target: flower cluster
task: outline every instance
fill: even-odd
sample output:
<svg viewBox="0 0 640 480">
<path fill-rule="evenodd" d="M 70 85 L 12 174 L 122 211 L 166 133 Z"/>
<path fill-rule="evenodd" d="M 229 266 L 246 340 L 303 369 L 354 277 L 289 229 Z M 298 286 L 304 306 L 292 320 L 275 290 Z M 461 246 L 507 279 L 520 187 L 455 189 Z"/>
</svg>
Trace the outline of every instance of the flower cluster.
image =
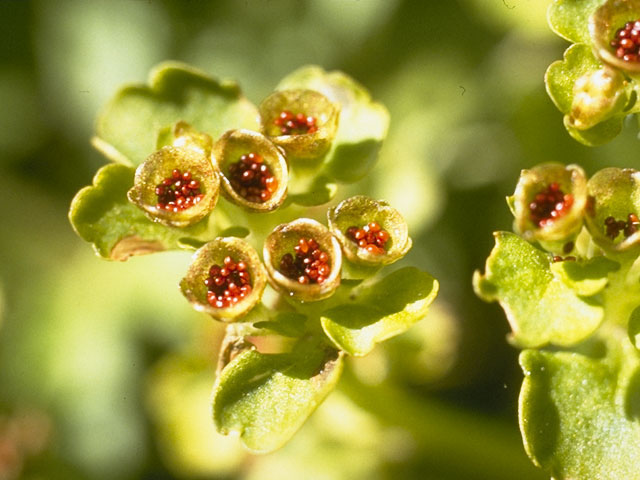
<svg viewBox="0 0 640 480">
<path fill-rule="evenodd" d="M 244 98 L 234 82 L 219 82 L 185 65 L 169 63 L 155 69 L 148 85 L 123 88 L 99 117 L 94 145 L 114 162 L 98 170 L 92 186 L 85 187 L 75 197 L 69 213 L 73 227 L 104 258 L 125 260 L 131 256 L 171 249 L 196 250 L 179 288 L 193 308 L 227 324 L 213 397 L 214 422 L 222 434 L 234 430 L 253 433 L 242 440 L 253 451 L 271 451 L 289 438 L 332 388 L 340 375 L 343 355 L 367 355 L 377 343 L 400 333 L 422 318 L 439 290 L 434 277 L 413 267 L 404 267 L 386 276 L 378 276 L 379 269 L 402 258 L 412 246 L 407 225 L 400 213 L 384 202 L 359 195 L 330 205 L 323 223 L 321 206 L 331 202 L 341 183 L 352 183 L 364 177 L 371 168 L 388 129 L 388 112 L 360 85 L 342 73 L 308 66 L 290 74 L 257 108 Z M 259 352 L 252 340 L 256 336 L 289 337 L 278 354 Z M 263 382 L 244 381 L 245 376 L 267 378 L 286 364 L 297 373 Z M 282 411 L 288 420 L 272 422 Z M 250 410 L 242 406 L 243 398 L 253 403 Z M 301 393 L 292 399 L 291 387 Z M 248 411 L 264 413 L 243 416 Z"/>
<path fill-rule="evenodd" d="M 550 252 L 568 254 L 574 249 L 575 241 L 585 225 L 590 239 L 598 246 L 609 253 L 618 253 L 632 249 L 640 243 L 638 215 L 640 208 L 635 202 L 635 190 L 640 184 L 640 173 L 632 169 L 606 168 L 598 172 L 587 181 L 584 171 L 576 165 L 565 166 L 551 163 L 541 165 L 522 172 L 515 193 L 509 199 L 515 218 L 515 228 L 526 240 L 538 242 Z"/>
</svg>

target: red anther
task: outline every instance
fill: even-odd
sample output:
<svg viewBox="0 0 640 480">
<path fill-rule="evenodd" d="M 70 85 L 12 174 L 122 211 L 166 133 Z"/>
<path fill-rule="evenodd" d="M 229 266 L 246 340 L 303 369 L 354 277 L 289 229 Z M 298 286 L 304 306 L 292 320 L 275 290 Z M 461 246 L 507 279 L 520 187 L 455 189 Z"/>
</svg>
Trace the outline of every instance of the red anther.
<svg viewBox="0 0 640 480">
<path fill-rule="evenodd" d="M 252 152 L 241 156 L 238 161 L 230 165 L 229 170 L 229 180 L 236 193 L 248 201 L 256 203 L 264 203 L 270 199 L 277 189 L 278 185 L 278 181 L 269 168 L 264 162 L 264 158 L 257 153 Z"/>
<path fill-rule="evenodd" d="M 243 298 L 250 293 L 252 288 L 250 275 L 246 268 L 246 263 L 242 261 L 236 263 L 230 256 L 226 256 L 223 261 L 224 267 L 217 265 L 212 265 L 209 270 L 209 275 L 203 282 L 208 287 L 207 300 L 210 305 L 215 308 L 226 308 L 236 304 Z M 238 269 L 242 265 L 242 270 Z"/>
<path fill-rule="evenodd" d="M 574 203 L 573 195 L 564 193 L 557 182 L 553 182 L 544 190 L 535 195 L 534 199 L 529 205 L 530 213 L 530 217 L 534 224 L 541 228 L 548 226 L 555 220 L 566 214 Z"/>
<path fill-rule="evenodd" d="M 385 245 L 390 238 L 390 234 L 385 230 L 376 222 L 371 222 L 361 228 L 354 226 L 349 227 L 346 231 L 347 237 L 356 243 L 361 248 L 365 249 L 370 253 L 378 255 L 386 253 Z"/>
<path fill-rule="evenodd" d="M 279 116 L 274 120 L 274 124 L 280 128 L 281 134 L 286 135 L 293 135 L 314 133 L 317 131 L 316 118 L 312 116 L 308 116 L 303 113 L 298 113 L 294 115 L 292 112 L 286 110 L 281 112 Z"/>
<path fill-rule="evenodd" d="M 637 62 L 640 54 L 640 20 L 627 22 L 622 28 L 617 30 L 610 44 L 615 53 L 616 56 L 627 62 Z"/>
<path fill-rule="evenodd" d="M 200 191 L 200 183 L 196 180 L 192 180 L 192 174 L 188 171 L 183 173 L 178 168 L 171 171 L 171 176 L 164 179 L 155 187 L 155 193 L 158 198 L 156 207 L 161 210 L 177 212 L 185 210 L 199 202 L 205 196 Z"/>
<path fill-rule="evenodd" d="M 323 283 L 330 273 L 331 269 L 328 263 L 329 257 L 327 253 L 321 250 L 317 241 L 312 238 L 300 238 L 298 244 L 294 246 L 295 258 L 291 253 L 287 253 L 281 258 L 279 270 L 282 274 L 289 278 L 297 280 L 301 284 Z"/>
</svg>

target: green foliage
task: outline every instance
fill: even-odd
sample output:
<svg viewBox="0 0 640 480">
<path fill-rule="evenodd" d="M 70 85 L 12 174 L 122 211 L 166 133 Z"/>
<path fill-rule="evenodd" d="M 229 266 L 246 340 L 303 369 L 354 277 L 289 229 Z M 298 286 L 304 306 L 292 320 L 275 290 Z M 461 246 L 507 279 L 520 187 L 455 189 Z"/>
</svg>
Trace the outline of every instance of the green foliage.
<svg viewBox="0 0 640 480">
<path fill-rule="evenodd" d="M 405 331 L 425 315 L 429 306 L 436 297 L 438 290 L 438 282 L 428 274 L 412 267 L 407 267 L 393 273 L 371 285 L 355 289 L 351 296 L 355 301 L 322 312 L 321 323 L 324 331 L 337 347 L 352 355 L 360 356 L 367 354 L 380 342 Z"/>
<path fill-rule="evenodd" d="M 590 38 L 588 27 L 589 18 L 595 9 L 602 4 L 605 0 L 554 0 L 549 7 L 548 14 L 548 18 L 549 24 L 552 30 L 567 40 L 576 43 L 588 43 Z"/>
<path fill-rule="evenodd" d="M 239 88 L 234 82 L 220 82 L 184 64 L 169 62 L 158 66 L 151 72 L 148 85 L 135 85 L 125 87 L 117 93 L 98 118 L 94 145 L 111 160 L 136 166 L 142 163 L 154 151 L 160 130 L 181 121 L 186 121 L 200 132 L 209 134 L 213 139 L 217 138 L 227 130 L 235 128 L 259 129 L 257 109 L 241 95 Z"/>
<path fill-rule="evenodd" d="M 597 350 L 589 354 L 570 352 L 551 352 L 528 350 L 521 353 L 520 361 L 525 377 L 520 398 L 520 421 L 526 449 L 533 461 L 557 479 L 590 478 L 608 480 L 636 477 L 640 458 L 640 398 L 638 370 L 640 363 L 637 353 L 626 339 L 612 334 L 610 340 L 597 345 Z"/>
<path fill-rule="evenodd" d="M 487 262 L 485 275 L 475 274 L 474 285 L 479 295 L 487 301 L 499 301 L 506 313 L 512 329 L 514 342 L 523 347 L 539 347 L 549 343 L 562 346 L 570 346 L 588 337 L 599 325 L 603 318 L 603 310 L 595 299 L 585 298 L 572 289 L 551 270 L 551 256 L 528 243 L 519 236 L 508 232 L 495 233 L 496 245 Z"/>
<path fill-rule="evenodd" d="M 270 452 L 282 446 L 302 425 L 305 420 L 334 388 L 342 370 L 342 357 L 337 351 L 315 344 L 304 343 L 291 353 L 277 354 L 262 354 L 252 350 L 242 353 L 227 366 L 217 380 L 213 395 L 213 418 L 220 433 L 238 432 L 241 439 L 248 449 L 257 453 Z"/>
</svg>

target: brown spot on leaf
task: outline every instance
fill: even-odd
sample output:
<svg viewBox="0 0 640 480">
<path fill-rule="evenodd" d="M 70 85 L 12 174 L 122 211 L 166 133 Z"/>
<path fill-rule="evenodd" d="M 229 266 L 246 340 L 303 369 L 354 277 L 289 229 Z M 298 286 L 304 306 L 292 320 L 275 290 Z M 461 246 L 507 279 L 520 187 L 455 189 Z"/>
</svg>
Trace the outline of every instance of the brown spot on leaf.
<svg viewBox="0 0 640 480">
<path fill-rule="evenodd" d="M 164 246 L 161 242 L 155 241 L 148 241 L 134 235 L 132 236 L 125 237 L 115 244 L 110 253 L 111 260 L 126 261 L 129 257 L 137 255 L 143 255 L 166 250 Z"/>
</svg>

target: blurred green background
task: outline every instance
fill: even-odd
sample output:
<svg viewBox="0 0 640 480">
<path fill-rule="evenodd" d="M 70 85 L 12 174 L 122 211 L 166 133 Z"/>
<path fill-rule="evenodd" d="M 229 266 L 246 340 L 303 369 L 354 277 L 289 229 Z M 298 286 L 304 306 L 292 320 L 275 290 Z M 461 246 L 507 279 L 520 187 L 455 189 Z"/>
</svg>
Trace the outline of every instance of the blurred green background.
<svg viewBox="0 0 640 480">
<path fill-rule="evenodd" d="M 0 5 L 0 187 L 3 192 L 0 245 L 0 480 L 27 479 L 414 479 L 543 479 L 525 456 L 517 428 L 517 397 L 521 378 L 516 351 L 504 340 L 509 328 L 499 307 L 482 303 L 472 294 L 471 273 L 482 266 L 493 244 L 491 231 L 512 228 L 504 197 L 512 192 L 520 169 L 548 161 L 582 164 L 589 174 L 605 166 L 637 166 L 630 154 L 637 145 L 636 128 L 630 125 L 611 145 L 589 150 L 570 139 L 542 84 L 546 65 L 560 58 L 566 45 L 546 28 L 544 0 L 211 0 L 1 0 Z M 237 78 L 248 98 L 258 104 L 284 75 L 306 63 L 344 71 L 364 84 L 391 112 L 391 129 L 373 174 L 348 190 L 387 199 L 407 217 L 415 244 L 406 261 L 432 272 L 441 282 L 441 294 L 427 318 L 408 333 L 385 344 L 368 357 L 350 362 L 339 387 L 285 449 L 260 457 L 243 452 L 236 439 L 217 436 L 210 422 L 209 397 L 221 327 L 191 309 L 176 287 L 188 263 L 189 253 L 163 253 L 118 264 L 102 261 L 72 231 L 66 216 L 71 199 L 105 160 L 88 145 L 97 111 L 123 82 L 144 82 L 151 66 L 167 58 L 188 62 L 219 78 Z"/>
</svg>

